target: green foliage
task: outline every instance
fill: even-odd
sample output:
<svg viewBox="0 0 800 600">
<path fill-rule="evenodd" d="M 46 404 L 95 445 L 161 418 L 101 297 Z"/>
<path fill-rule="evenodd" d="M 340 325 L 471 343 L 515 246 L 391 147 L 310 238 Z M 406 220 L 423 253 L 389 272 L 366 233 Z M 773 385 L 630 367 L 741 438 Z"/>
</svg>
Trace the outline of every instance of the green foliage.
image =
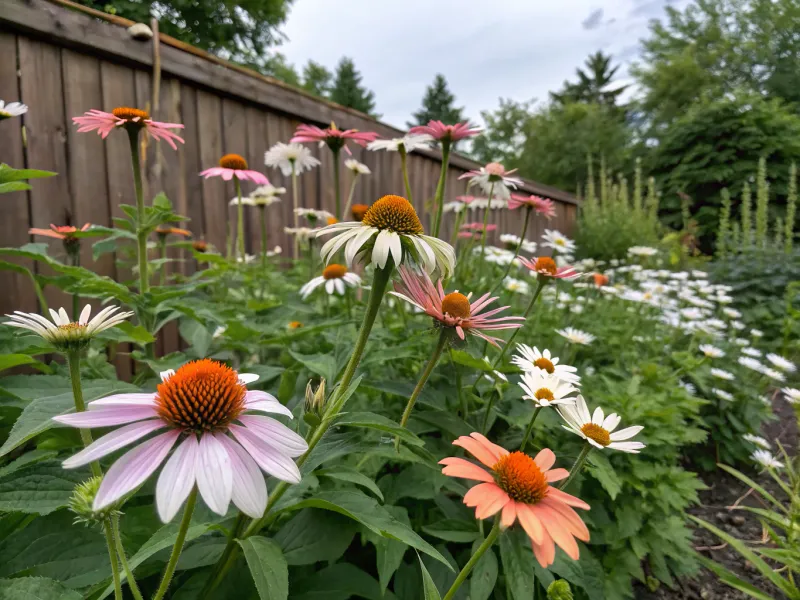
<svg viewBox="0 0 800 600">
<path fill-rule="evenodd" d="M 499 98 L 500 107 L 491 111 L 481 111 L 481 116 L 485 124 L 485 130 L 484 134 L 474 139 L 470 153 L 473 158 L 481 163 L 500 162 L 508 169 L 517 167 L 520 163 L 521 154 L 525 141 L 525 135 L 531 115 L 530 109 L 532 102 L 517 102 L 511 99 Z"/>
<path fill-rule="evenodd" d="M 431 120 L 439 120 L 446 124 L 454 124 L 464 121 L 463 108 L 455 107 L 455 97 L 449 88 L 445 76 L 437 73 L 433 82 L 426 90 L 422 100 L 422 105 L 420 109 L 412 114 L 412 120 L 407 123 L 408 128 L 417 125 L 425 125 Z"/>
<path fill-rule="evenodd" d="M 716 248 L 717 255 L 723 258 L 727 256 L 728 249 L 727 247 L 730 237 L 730 229 L 731 201 L 730 194 L 727 188 L 723 188 L 721 192 L 721 207 L 717 237 Z"/>
<path fill-rule="evenodd" d="M 616 108 L 620 95 L 630 86 L 624 85 L 611 88 L 611 85 L 620 65 L 611 67 L 612 57 L 598 51 L 588 57 L 585 62 L 586 70 L 579 68 L 575 70 L 579 81 L 575 83 L 564 81 L 562 92 L 550 92 L 551 99 L 558 104 L 563 105 L 574 103 L 598 104 L 614 109 Z"/>
<path fill-rule="evenodd" d="M 31 186 L 25 182 L 25 180 L 49 177 L 56 175 L 54 172 L 31 169 L 15 169 L 4 163 L 0 163 L 0 194 L 31 189 Z"/>
<path fill-rule="evenodd" d="M 330 99 L 340 105 L 354 109 L 373 116 L 375 106 L 374 93 L 362 85 L 362 76 L 356 68 L 352 59 L 343 57 L 337 65 L 332 86 L 330 92 Z"/>
<path fill-rule="evenodd" d="M 786 253 L 791 253 L 793 248 L 797 198 L 797 176 L 796 163 L 792 162 L 789 172 L 789 181 L 787 195 L 787 203 L 785 220 L 784 241 Z"/>
<path fill-rule="evenodd" d="M 302 87 L 307 91 L 317 96 L 325 98 L 330 96 L 333 78 L 333 74 L 323 65 L 310 59 L 303 69 L 302 80 Z"/>
</svg>

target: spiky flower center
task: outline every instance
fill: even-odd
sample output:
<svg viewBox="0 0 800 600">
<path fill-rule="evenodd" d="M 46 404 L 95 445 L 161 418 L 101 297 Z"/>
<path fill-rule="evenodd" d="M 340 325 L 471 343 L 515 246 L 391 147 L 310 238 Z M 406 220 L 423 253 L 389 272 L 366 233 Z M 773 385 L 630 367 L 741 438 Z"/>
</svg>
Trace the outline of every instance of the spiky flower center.
<svg viewBox="0 0 800 600">
<path fill-rule="evenodd" d="M 582 433 L 588 438 L 596 442 L 600 445 L 606 447 L 611 443 L 610 434 L 605 428 L 593 423 L 587 423 L 581 427 Z"/>
<path fill-rule="evenodd" d="M 366 213 L 369 209 L 369 205 L 360 204 L 356 204 L 352 206 L 351 210 L 354 221 L 362 221 Z"/>
<path fill-rule="evenodd" d="M 150 114 L 146 111 L 134 108 L 126 107 L 117 107 L 112 110 L 112 114 L 119 119 L 134 123 L 150 119 Z"/>
<path fill-rule="evenodd" d="M 554 399 L 554 394 L 550 389 L 546 388 L 541 388 L 536 391 L 534 395 L 537 400 L 545 400 L 551 403 Z"/>
<path fill-rule="evenodd" d="M 248 167 L 247 161 L 241 156 L 237 154 L 225 154 L 219 161 L 219 167 L 237 170 L 246 170 Z"/>
<path fill-rule="evenodd" d="M 554 260 L 550 257 L 538 257 L 535 263 L 535 270 L 540 273 L 544 273 L 548 275 L 553 276 L 557 274 L 557 266 Z"/>
<path fill-rule="evenodd" d="M 58 325 L 58 329 L 64 332 L 69 333 L 81 333 L 86 330 L 86 326 L 78 322 L 72 322 L 62 325 Z"/>
<path fill-rule="evenodd" d="M 531 457 L 519 451 L 515 451 L 500 458 L 493 468 L 497 484 L 515 501 L 530 504 L 535 504 L 541 501 L 547 494 L 549 485 L 543 472 Z"/>
<path fill-rule="evenodd" d="M 362 220 L 363 224 L 372 227 L 382 230 L 388 230 L 399 234 L 416 235 L 424 233 L 423 227 L 413 206 L 404 198 L 394 195 L 387 195 L 376 201 L 366 212 Z"/>
<path fill-rule="evenodd" d="M 445 296 L 442 301 L 442 311 L 452 317 L 462 319 L 467 319 L 471 315 L 469 299 L 464 295 L 458 292 L 453 292 Z"/>
<path fill-rule="evenodd" d="M 197 432 L 213 431 L 227 427 L 244 409 L 246 389 L 239 381 L 237 373 L 232 369 L 221 363 L 207 359 L 188 362 L 157 387 L 156 404 L 157 411 L 160 417 L 175 427 Z"/>
<path fill-rule="evenodd" d="M 327 280 L 334 279 L 340 279 L 347 273 L 347 269 L 345 266 L 338 264 L 331 264 L 324 269 L 322 274 L 323 278 Z"/>
<path fill-rule="evenodd" d="M 552 362 L 548 359 L 544 357 L 541 357 L 533 361 L 534 366 L 538 368 L 546 371 L 550 374 L 553 374 L 555 370 L 555 367 Z"/>
</svg>

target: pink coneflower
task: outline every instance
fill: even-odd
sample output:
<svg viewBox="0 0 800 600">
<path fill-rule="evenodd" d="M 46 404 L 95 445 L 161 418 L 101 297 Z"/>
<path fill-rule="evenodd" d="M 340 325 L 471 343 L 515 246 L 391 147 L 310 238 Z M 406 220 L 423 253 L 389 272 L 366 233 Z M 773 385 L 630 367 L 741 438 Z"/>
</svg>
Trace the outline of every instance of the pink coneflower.
<svg viewBox="0 0 800 600">
<path fill-rule="evenodd" d="M 471 239 L 480 240 L 482 236 L 480 233 L 474 233 L 470 231 L 461 231 L 457 233 L 457 237 L 461 239 Z"/>
<path fill-rule="evenodd" d="M 292 413 L 267 392 L 247 391 L 246 384 L 256 380 L 258 375 L 240 374 L 219 362 L 203 359 L 185 364 L 176 371 L 165 371 L 155 393 L 134 393 L 118 394 L 89 403 L 87 411 L 53 417 L 60 423 L 80 428 L 124 426 L 103 436 L 64 462 L 64 468 L 76 468 L 94 461 L 153 433 L 160 432 L 126 453 L 113 464 L 103 479 L 94 501 L 95 512 L 111 505 L 141 485 L 164 462 L 174 445 L 180 443 L 166 463 L 156 483 L 156 506 L 163 522 L 170 521 L 196 485 L 201 496 L 212 511 L 224 516 L 231 500 L 244 514 L 259 519 L 266 509 L 267 493 L 264 477 L 258 468 L 283 481 L 297 484 L 302 476 L 292 458 L 304 453 L 308 447 L 304 439 L 275 419 L 250 412 L 278 413 L 292 418 Z"/>
<path fill-rule="evenodd" d="M 148 112 L 138 109 L 126 107 L 113 108 L 111 113 L 94 109 L 90 110 L 80 117 L 73 117 L 73 122 L 79 126 L 78 133 L 88 132 L 96 130 L 104 140 L 115 127 L 137 128 L 143 128 L 156 140 L 165 140 L 174 150 L 178 149 L 174 141 L 184 143 L 183 139 L 169 129 L 184 129 L 184 124 L 158 122 L 151 119 Z"/>
<path fill-rule="evenodd" d="M 465 204 L 468 205 L 475 201 L 477 197 L 470 195 L 461 195 L 456 197 L 456 200 Z"/>
<path fill-rule="evenodd" d="M 532 260 L 524 257 L 518 257 L 520 263 L 532 272 L 544 277 L 550 277 L 560 279 L 573 279 L 578 277 L 582 274 L 571 266 L 566 266 L 558 267 L 552 257 L 539 257 Z"/>
<path fill-rule="evenodd" d="M 468 186 L 478 185 L 486 192 L 499 198 L 508 199 L 510 195 L 509 189 L 518 187 L 523 184 L 522 180 L 518 177 L 511 176 L 518 169 L 506 170 L 502 164 L 494 162 L 478 169 L 469 171 L 461 175 L 458 179 L 470 179 Z"/>
<path fill-rule="evenodd" d="M 216 176 L 220 176 L 224 181 L 229 181 L 235 177 L 240 181 L 249 180 L 260 185 L 270 185 L 266 176 L 256 171 L 249 170 L 247 162 L 243 157 L 237 154 L 225 154 L 219 161 L 219 166 L 210 168 L 201 172 L 200 175 L 206 178 Z"/>
<path fill-rule="evenodd" d="M 294 137 L 289 141 L 292 143 L 315 142 L 319 142 L 320 146 L 327 145 L 332 151 L 337 152 L 343 148 L 348 155 L 352 153 L 346 145 L 349 140 L 363 147 L 364 147 L 370 142 L 374 141 L 380 136 L 374 132 L 360 132 L 355 129 L 341 130 L 336 127 L 335 123 L 331 123 L 330 127 L 325 129 L 312 125 L 302 124 L 297 127 Z"/>
<path fill-rule="evenodd" d="M 484 224 L 481 222 L 475 222 L 471 223 L 466 223 L 460 226 L 462 229 L 480 232 L 484 230 Z M 486 224 L 485 229 L 487 231 L 494 231 L 498 228 L 496 224 Z"/>
<path fill-rule="evenodd" d="M 470 302 L 470 298 L 458 292 L 445 294 L 441 281 L 434 285 L 427 273 L 418 274 L 413 270 L 403 266 L 399 270 L 402 283 L 395 283 L 395 290 L 392 294 L 407 301 L 438 321 L 441 326 L 454 328 L 459 338 L 464 341 L 466 332 L 479 337 L 498 347 L 503 340 L 485 335 L 482 331 L 487 331 L 520 328 L 525 320 L 524 317 L 512 317 L 491 318 L 510 307 L 505 306 L 480 314 L 486 307 L 498 298 L 487 293 L 474 302 Z"/>
<path fill-rule="evenodd" d="M 589 510 L 589 504 L 550 485 L 569 476 L 568 470 L 561 468 L 553 469 L 557 456 L 549 449 L 543 449 L 533 458 L 519 451 L 511 452 L 491 442 L 479 432 L 457 438 L 452 444 L 464 448 L 490 470 L 488 471 L 462 458 L 448 457 L 438 463 L 444 465 L 443 474 L 481 482 L 465 493 L 464 502 L 467 506 L 476 508 L 476 519 L 486 519 L 501 511 L 501 526 L 506 529 L 519 521 L 531 541 L 533 551 L 540 565 L 546 568 L 554 562 L 556 543 L 572 560 L 579 560 L 579 548 L 575 540 L 589 541 L 589 530 L 572 507 Z"/>
<path fill-rule="evenodd" d="M 78 239 L 74 234 L 87 231 L 91 225 L 87 222 L 83 227 L 79 229 L 73 226 L 57 226 L 53 224 L 50 225 L 50 229 L 45 229 L 33 228 L 29 229 L 29 234 L 34 235 L 38 235 L 63 240 Z"/>
<path fill-rule="evenodd" d="M 439 141 L 454 142 L 469 137 L 477 135 L 481 132 L 481 129 L 473 126 L 468 122 L 460 123 L 453 125 L 447 125 L 438 120 L 432 120 L 426 125 L 422 125 L 413 127 L 409 130 L 409 134 L 426 134 Z"/>
<path fill-rule="evenodd" d="M 548 219 L 554 218 L 556 212 L 555 205 L 552 200 L 543 198 L 535 195 L 525 196 L 517 194 L 511 194 L 508 203 L 508 209 L 514 210 L 523 206 L 529 207 L 537 213 L 542 215 Z"/>
</svg>

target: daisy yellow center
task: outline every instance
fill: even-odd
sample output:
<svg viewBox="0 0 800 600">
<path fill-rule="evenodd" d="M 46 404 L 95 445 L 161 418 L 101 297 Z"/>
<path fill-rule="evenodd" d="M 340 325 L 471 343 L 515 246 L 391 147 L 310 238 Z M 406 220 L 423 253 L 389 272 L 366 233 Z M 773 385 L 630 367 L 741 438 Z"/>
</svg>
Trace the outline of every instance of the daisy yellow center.
<svg viewBox="0 0 800 600">
<path fill-rule="evenodd" d="M 139 109 L 127 107 L 117 107 L 112 110 L 112 114 L 119 119 L 132 122 L 136 119 L 143 120 L 151 119 L 149 113 Z"/>
<path fill-rule="evenodd" d="M 295 329 L 303 327 L 302 323 L 298 321 L 293 321 L 289 323 L 288 327 L 291 329 Z"/>
<path fill-rule="evenodd" d="M 358 221 L 362 221 L 366 213 L 369 209 L 369 205 L 360 204 L 356 204 L 352 206 L 351 210 L 354 220 Z"/>
<path fill-rule="evenodd" d="M 247 161 L 241 156 L 237 154 L 225 154 L 219 161 L 219 166 L 223 168 L 238 170 L 246 170 L 248 167 Z"/>
<path fill-rule="evenodd" d="M 471 315 L 469 299 L 464 295 L 458 292 L 453 292 L 445 296 L 442 301 L 442 311 L 454 318 L 467 319 Z"/>
<path fill-rule="evenodd" d="M 217 430 L 228 426 L 244 409 L 246 390 L 245 386 L 239 383 L 238 376 L 235 371 L 221 363 L 207 359 L 203 359 L 190 362 L 180 368 L 170 377 L 157 386 L 156 406 L 159 417 L 178 428 L 199 432 Z"/>
<path fill-rule="evenodd" d="M 327 223 L 328 225 L 332 225 L 337 223 L 340 221 L 335 217 L 332 216 L 327 218 Z"/>
<path fill-rule="evenodd" d="M 551 403 L 554 399 L 554 394 L 550 389 L 546 388 L 541 388 L 536 391 L 534 395 L 537 400 L 545 400 Z"/>
<path fill-rule="evenodd" d="M 337 264 L 331 264 L 324 269 L 322 274 L 323 278 L 327 280 L 334 279 L 340 279 L 348 272 L 345 266 Z"/>
<path fill-rule="evenodd" d="M 548 358 L 541 357 L 533 361 L 534 366 L 538 368 L 546 371 L 551 374 L 554 373 L 555 369 L 554 365 Z"/>
<path fill-rule="evenodd" d="M 541 501 L 547 494 L 549 485 L 543 472 L 531 457 L 521 452 L 515 451 L 502 457 L 493 467 L 496 482 L 513 500 L 527 504 L 535 504 Z"/>
<path fill-rule="evenodd" d="M 565 245 L 565 241 L 562 239 L 556 239 L 555 242 L 555 244 L 559 246 L 563 246 Z"/>
<path fill-rule="evenodd" d="M 535 268 L 536 272 L 542 272 L 552 276 L 557 273 L 557 266 L 554 260 L 550 257 L 540 257 L 536 259 Z"/>
<path fill-rule="evenodd" d="M 581 427 L 581 432 L 588 438 L 605 447 L 611 443 L 610 435 L 608 431 L 599 425 L 592 423 L 587 423 Z"/>
<path fill-rule="evenodd" d="M 372 227 L 382 230 L 388 230 L 399 234 L 416 235 L 424 233 L 423 227 L 413 206 L 403 197 L 392 195 L 387 195 L 375 202 L 366 212 L 362 220 L 363 224 Z"/>
<path fill-rule="evenodd" d="M 86 329 L 86 326 L 77 322 L 72 322 L 62 325 L 58 325 L 58 329 L 65 332 L 78 332 Z"/>
</svg>

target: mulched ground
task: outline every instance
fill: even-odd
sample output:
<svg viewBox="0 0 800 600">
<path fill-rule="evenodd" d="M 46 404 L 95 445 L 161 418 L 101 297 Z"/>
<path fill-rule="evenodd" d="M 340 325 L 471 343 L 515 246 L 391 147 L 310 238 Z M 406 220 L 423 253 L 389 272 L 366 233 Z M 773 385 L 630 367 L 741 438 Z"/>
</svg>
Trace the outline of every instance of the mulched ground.
<svg viewBox="0 0 800 600">
<path fill-rule="evenodd" d="M 761 525 L 755 517 L 746 511 L 730 510 L 733 504 L 763 507 L 754 494 L 746 495 L 750 488 L 723 471 L 719 470 L 702 477 L 709 489 L 700 493 L 701 505 L 693 508 L 689 512 L 740 539 L 750 542 L 758 542 L 764 539 Z M 704 569 L 694 579 L 681 581 L 674 590 L 663 586 L 654 592 L 647 591 L 643 586 L 636 590 L 636 600 L 743 600 L 751 597 L 720 583 L 714 574 Z M 777 600 L 785 597 L 761 577 L 757 570 L 733 550 L 704 528 L 695 529 L 694 547 L 705 555 L 724 565 L 738 576 L 768 593 Z M 766 424 L 761 434 L 770 441 L 779 440 L 791 457 L 797 454 L 798 442 L 798 429 L 793 407 L 781 398 L 774 401 L 773 409 L 777 419 Z M 784 495 L 769 475 L 748 474 L 780 500 Z"/>
</svg>

